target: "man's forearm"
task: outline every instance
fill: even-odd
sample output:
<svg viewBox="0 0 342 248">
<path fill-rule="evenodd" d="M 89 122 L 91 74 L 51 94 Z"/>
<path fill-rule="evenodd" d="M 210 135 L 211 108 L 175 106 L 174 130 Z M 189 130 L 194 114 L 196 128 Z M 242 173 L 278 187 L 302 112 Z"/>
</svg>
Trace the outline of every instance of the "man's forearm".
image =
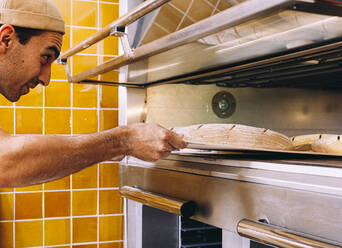
<svg viewBox="0 0 342 248">
<path fill-rule="evenodd" d="M 127 152 L 126 138 L 129 136 L 127 127 L 120 127 L 103 132 L 87 135 L 70 137 L 56 136 L 21 136 L 13 137 L 9 136 L 0 138 L 0 187 L 15 187 L 36 184 L 46 182 L 66 176 L 83 169 L 93 164 L 119 156 L 125 155 Z"/>
</svg>

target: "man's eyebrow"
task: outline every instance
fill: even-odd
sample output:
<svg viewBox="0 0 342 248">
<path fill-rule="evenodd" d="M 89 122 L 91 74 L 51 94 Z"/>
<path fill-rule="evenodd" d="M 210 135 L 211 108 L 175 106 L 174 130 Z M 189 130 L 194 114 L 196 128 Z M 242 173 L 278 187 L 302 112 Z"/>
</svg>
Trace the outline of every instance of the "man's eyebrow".
<svg viewBox="0 0 342 248">
<path fill-rule="evenodd" d="M 50 50 L 54 52 L 55 54 L 55 59 L 57 59 L 59 57 L 60 53 L 59 49 L 55 46 L 51 46 L 47 47 L 47 50 Z"/>
</svg>

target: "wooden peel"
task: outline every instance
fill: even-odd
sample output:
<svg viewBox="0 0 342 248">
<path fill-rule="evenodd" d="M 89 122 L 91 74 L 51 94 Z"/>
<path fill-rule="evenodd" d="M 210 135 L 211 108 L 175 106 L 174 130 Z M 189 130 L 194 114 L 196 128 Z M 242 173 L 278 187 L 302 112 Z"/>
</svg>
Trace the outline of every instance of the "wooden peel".
<svg viewBox="0 0 342 248">
<path fill-rule="evenodd" d="M 267 129 L 235 124 L 204 124 L 200 125 L 195 125 L 184 127 L 177 127 L 172 130 L 184 136 L 185 141 L 193 143 L 208 144 L 223 144 L 238 148 L 257 148 L 262 149 L 285 150 L 292 150 L 292 141 L 286 136 L 280 133 Z"/>
</svg>

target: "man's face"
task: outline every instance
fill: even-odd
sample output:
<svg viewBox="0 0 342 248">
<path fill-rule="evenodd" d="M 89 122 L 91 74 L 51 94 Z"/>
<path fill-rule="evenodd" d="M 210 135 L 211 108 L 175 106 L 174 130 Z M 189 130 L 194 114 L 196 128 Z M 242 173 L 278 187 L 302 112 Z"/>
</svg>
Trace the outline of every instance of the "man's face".
<svg viewBox="0 0 342 248">
<path fill-rule="evenodd" d="M 38 36 L 33 36 L 27 44 L 23 45 L 14 37 L 6 54 L 1 57 L 5 56 L 6 68 L 1 70 L 2 72 L 0 76 L 0 92 L 9 100 L 13 102 L 18 101 L 21 96 L 26 94 L 40 83 L 47 87 L 50 80 L 51 72 L 51 66 L 53 62 L 59 55 L 62 43 L 62 35 L 56 32 L 47 31 Z M 0 66 L 5 66 L 3 62 Z"/>
</svg>

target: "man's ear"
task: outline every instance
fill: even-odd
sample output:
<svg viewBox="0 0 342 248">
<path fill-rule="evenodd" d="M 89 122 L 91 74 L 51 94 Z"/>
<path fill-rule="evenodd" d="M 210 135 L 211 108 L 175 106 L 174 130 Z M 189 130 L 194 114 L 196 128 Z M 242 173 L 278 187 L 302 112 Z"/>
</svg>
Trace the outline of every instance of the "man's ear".
<svg viewBox="0 0 342 248">
<path fill-rule="evenodd" d="M 13 42 L 15 40 L 16 36 L 15 30 L 13 26 L 12 25 L 4 24 L 0 29 L 0 54 L 4 54 Z"/>
</svg>

